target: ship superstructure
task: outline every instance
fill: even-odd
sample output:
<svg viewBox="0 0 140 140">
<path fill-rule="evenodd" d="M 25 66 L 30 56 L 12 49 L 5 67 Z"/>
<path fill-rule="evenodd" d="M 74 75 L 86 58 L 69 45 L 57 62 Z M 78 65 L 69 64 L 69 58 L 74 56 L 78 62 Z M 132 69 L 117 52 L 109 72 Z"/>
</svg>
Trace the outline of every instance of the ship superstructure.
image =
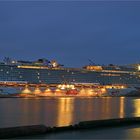
<svg viewBox="0 0 140 140">
<path fill-rule="evenodd" d="M 111 65 L 113 64 L 107 65 L 89 65 L 82 68 L 68 68 L 64 67 L 58 63 L 54 60 L 50 61 L 46 59 L 39 59 L 36 61 L 21 61 L 11 60 L 7 58 L 5 61 L 0 63 L 0 81 L 16 81 L 21 82 L 34 83 L 39 84 L 37 83 L 51 84 L 55 83 L 56 84 L 65 83 L 63 82 L 72 83 L 98 83 L 102 85 L 117 84 L 138 85 L 140 84 L 140 79 L 138 66 L 125 66 Z"/>
</svg>

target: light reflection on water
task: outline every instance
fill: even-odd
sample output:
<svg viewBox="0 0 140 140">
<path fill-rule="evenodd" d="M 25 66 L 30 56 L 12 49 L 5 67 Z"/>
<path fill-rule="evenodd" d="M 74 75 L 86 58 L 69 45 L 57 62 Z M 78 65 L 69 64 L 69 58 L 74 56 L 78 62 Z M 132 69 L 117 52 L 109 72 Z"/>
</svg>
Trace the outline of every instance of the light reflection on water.
<svg viewBox="0 0 140 140">
<path fill-rule="evenodd" d="M 63 126 L 72 124 L 73 120 L 74 105 L 73 107 L 73 105 L 75 100 L 73 99 L 75 98 L 71 98 L 67 97 L 69 98 L 60 98 L 58 101 L 58 109 L 57 113 L 58 111 L 57 118 L 57 124 L 55 125 L 59 126 Z"/>
<path fill-rule="evenodd" d="M 133 101 L 134 107 L 134 115 L 135 117 L 139 117 L 140 115 L 140 99 L 136 99 Z"/>
<path fill-rule="evenodd" d="M 140 100 L 136 98 L 116 97 L 104 97 L 100 98 L 100 97 L 93 98 L 67 97 L 63 97 L 55 98 L 49 97 L 51 98 L 16 98 L 0 99 L 0 127 L 5 127 L 22 125 L 43 124 L 47 125 L 48 126 L 60 126 L 69 125 L 77 123 L 81 121 L 92 120 L 96 120 L 112 118 L 122 118 L 128 116 L 140 116 Z"/>
<path fill-rule="evenodd" d="M 125 104 L 124 103 L 125 97 L 120 97 L 120 116 L 118 117 L 123 118 L 124 118 L 125 110 L 124 111 L 125 107 Z"/>
</svg>

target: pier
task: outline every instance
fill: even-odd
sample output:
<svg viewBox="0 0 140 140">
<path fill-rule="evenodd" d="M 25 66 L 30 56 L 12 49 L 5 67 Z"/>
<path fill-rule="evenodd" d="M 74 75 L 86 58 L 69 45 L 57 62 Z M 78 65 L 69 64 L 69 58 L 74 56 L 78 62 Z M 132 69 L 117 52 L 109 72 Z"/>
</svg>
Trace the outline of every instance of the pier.
<svg viewBox="0 0 140 140">
<path fill-rule="evenodd" d="M 93 129 L 93 131 L 98 128 L 101 129 L 111 127 L 109 128 L 125 126 L 131 125 L 138 124 L 140 123 L 140 117 L 132 117 L 130 118 L 122 118 L 112 119 L 100 120 L 86 121 L 80 122 L 77 124 L 68 126 L 56 127 L 48 127 L 43 125 L 39 125 L 23 126 L 14 127 L 6 128 L 0 128 L 0 138 L 15 138 L 27 136 L 42 135 L 42 134 L 45 135 L 52 133 L 54 134 L 60 132 L 58 133 L 62 133 L 66 131 L 73 131 L 84 130 L 82 129 L 88 130 Z"/>
</svg>

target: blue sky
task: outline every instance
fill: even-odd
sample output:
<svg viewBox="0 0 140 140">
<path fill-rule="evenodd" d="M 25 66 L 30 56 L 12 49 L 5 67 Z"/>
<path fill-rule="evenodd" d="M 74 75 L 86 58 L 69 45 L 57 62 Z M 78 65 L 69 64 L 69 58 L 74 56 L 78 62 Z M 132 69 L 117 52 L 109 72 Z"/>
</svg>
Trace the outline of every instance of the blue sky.
<svg viewBox="0 0 140 140">
<path fill-rule="evenodd" d="M 0 1 L 0 59 L 6 56 L 17 59 L 34 60 L 41 58 L 55 59 L 62 64 L 66 66 L 70 66 L 79 67 L 85 65 L 89 63 L 88 59 L 92 59 L 95 63 L 100 64 L 107 64 L 112 63 L 119 64 L 123 64 L 140 62 L 140 2 L 136 1 L 112 2 L 102 1 L 98 2 L 94 1 L 66 1 L 41 1 L 43 2 L 35 1 L 29 1 L 31 2 L 24 1 L 20 2 L 14 1 Z"/>
</svg>

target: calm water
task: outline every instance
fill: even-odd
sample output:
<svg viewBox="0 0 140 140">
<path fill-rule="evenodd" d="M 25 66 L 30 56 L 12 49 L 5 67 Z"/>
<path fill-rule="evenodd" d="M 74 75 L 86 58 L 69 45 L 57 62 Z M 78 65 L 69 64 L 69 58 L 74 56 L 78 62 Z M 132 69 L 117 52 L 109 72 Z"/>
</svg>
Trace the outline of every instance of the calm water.
<svg viewBox="0 0 140 140">
<path fill-rule="evenodd" d="M 115 97 L 93 98 L 79 98 L 69 97 L 65 98 L 64 97 L 60 98 L 8 98 L 1 98 L 0 101 L 0 127 L 18 126 L 21 125 L 43 124 L 47 126 L 63 126 L 77 123 L 81 121 L 90 120 L 95 120 L 111 118 L 122 118 L 128 116 L 140 116 L 140 99 L 136 98 L 128 97 L 129 98 L 123 97 Z"/>
</svg>

